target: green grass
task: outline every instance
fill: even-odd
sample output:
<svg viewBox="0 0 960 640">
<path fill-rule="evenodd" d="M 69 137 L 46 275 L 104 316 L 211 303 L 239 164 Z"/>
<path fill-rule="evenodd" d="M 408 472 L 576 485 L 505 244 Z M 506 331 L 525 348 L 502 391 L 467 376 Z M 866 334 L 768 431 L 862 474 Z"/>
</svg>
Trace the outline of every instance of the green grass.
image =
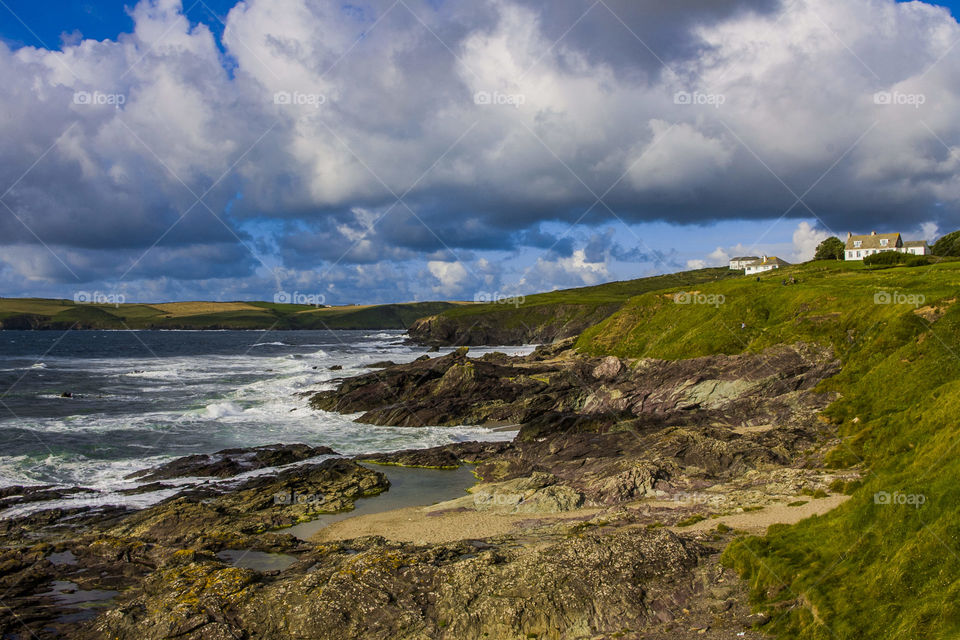
<svg viewBox="0 0 960 640">
<path fill-rule="evenodd" d="M 754 603 L 773 617 L 764 630 L 789 638 L 960 638 L 960 406 L 960 263 L 948 262 L 926 267 L 897 267 L 876 271 L 854 263 L 816 262 L 761 276 L 760 280 L 745 278 L 703 285 L 702 293 L 726 296 L 721 306 L 677 305 L 668 295 L 646 294 L 630 300 L 621 310 L 580 337 L 578 348 L 589 353 L 672 359 L 719 353 L 755 352 L 779 343 L 812 342 L 832 346 L 845 365 L 842 372 L 819 387 L 842 394 L 825 412 L 843 440 L 827 459 L 831 466 L 859 465 L 865 471 L 864 484 L 841 482 L 831 489 L 853 494 L 849 501 L 826 515 L 813 517 L 791 526 L 773 525 L 765 537 L 739 538 L 726 550 L 723 561 L 749 580 Z M 875 304 L 875 294 L 924 295 L 920 308 L 910 304 Z M 923 496 L 911 503 L 883 503 L 883 492 L 892 496 Z M 783 287 L 780 281 L 794 275 L 800 283 Z"/>
<path fill-rule="evenodd" d="M 374 329 L 406 329 L 417 319 L 457 306 L 453 303 L 433 302 L 379 305 L 374 306 L 317 308 L 304 305 L 275 304 L 266 302 L 239 303 L 194 303 L 165 306 L 144 304 L 77 304 L 70 300 L 26 299 L 0 299 L 0 326 L 10 328 L 66 329 L 73 327 L 81 329 Z"/>
</svg>

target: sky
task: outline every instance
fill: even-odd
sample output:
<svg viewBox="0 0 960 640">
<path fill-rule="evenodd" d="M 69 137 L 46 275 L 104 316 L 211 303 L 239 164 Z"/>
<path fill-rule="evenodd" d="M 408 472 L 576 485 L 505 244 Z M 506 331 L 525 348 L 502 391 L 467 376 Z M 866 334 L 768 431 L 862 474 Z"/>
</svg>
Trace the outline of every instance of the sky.
<svg viewBox="0 0 960 640">
<path fill-rule="evenodd" d="M 235 1 L 49 2 L 0 0 L 0 296 L 122 296 L 126 301 L 288 299 L 294 295 L 336 304 L 442 299 L 481 300 L 723 264 L 733 255 L 776 255 L 790 262 L 807 260 L 823 238 L 878 230 L 930 241 L 960 226 L 960 117 L 960 31 L 952 5 L 888 0 L 473 0 Z"/>
</svg>

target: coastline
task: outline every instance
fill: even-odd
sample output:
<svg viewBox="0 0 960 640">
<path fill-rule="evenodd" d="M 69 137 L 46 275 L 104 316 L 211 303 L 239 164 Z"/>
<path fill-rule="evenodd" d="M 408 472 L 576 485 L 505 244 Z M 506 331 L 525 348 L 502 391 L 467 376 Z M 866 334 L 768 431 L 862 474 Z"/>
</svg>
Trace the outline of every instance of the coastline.
<svg viewBox="0 0 960 640">
<path fill-rule="evenodd" d="M 143 479 L 145 492 L 188 481 L 164 500 L 138 509 L 90 506 L 68 515 L 39 511 L 7 523 L 7 536 L 28 534 L 44 541 L 42 579 L 73 585 L 80 597 L 109 589 L 108 611 L 75 628 L 59 616 L 52 621 L 79 638 L 136 638 L 140 628 L 159 627 L 193 640 L 218 624 L 223 633 L 275 636 L 291 624 L 310 631 L 311 637 L 423 637 L 571 637 L 548 630 L 569 629 L 603 636 L 630 628 L 636 637 L 759 638 L 744 585 L 720 560 L 722 551 L 738 536 L 823 513 L 847 500 L 832 488 L 838 474 L 807 462 L 823 423 L 816 414 L 831 398 L 808 389 L 835 370 L 826 350 L 785 346 L 761 354 L 645 363 L 577 354 L 568 340 L 513 356 L 487 349 L 461 349 L 427 358 L 410 353 L 403 364 L 381 363 L 321 377 L 310 359 L 289 361 L 308 380 L 324 377 L 325 383 L 290 397 L 319 411 L 308 415 L 349 417 L 355 433 L 338 452 L 304 443 L 230 449 L 178 458 L 152 469 Z M 384 444 L 411 435 L 421 443 L 387 453 L 362 453 L 357 439 L 376 431 Z M 616 404 L 653 393 L 659 404 L 644 406 L 651 423 L 640 429 Z M 48 593 L 27 591 L 17 604 L 42 619 Z M 465 441 L 452 435 L 465 424 L 480 425 L 494 439 Z M 775 362 L 792 377 L 774 381 L 755 364 Z M 46 496 L 42 487 L 9 497 L 10 501 L 41 502 Z M 441 434 L 448 443 L 423 447 L 424 425 Z M 230 619 L 210 618 L 210 606 L 230 609 Z M 691 398 L 702 408 L 685 410 Z"/>
</svg>

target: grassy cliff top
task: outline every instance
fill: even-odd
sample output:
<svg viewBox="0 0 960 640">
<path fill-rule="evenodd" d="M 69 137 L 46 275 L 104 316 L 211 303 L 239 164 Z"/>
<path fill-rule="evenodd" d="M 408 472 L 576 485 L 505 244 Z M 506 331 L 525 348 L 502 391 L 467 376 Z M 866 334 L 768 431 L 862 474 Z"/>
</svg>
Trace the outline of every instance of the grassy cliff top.
<svg viewBox="0 0 960 640">
<path fill-rule="evenodd" d="M 442 315 L 452 318 L 471 317 L 502 313 L 504 307 L 521 309 L 548 306 L 574 305 L 597 306 L 623 303 L 632 297 L 646 292 L 672 287 L 679 287 L 732 278 L 743 274 L 724 267 L 702 269 L 583 287 L 559 290 L 525 296 L 507 297 L 501 302 L 492 301 L 482 304 L 463 305 L 446 310 Z"/>
<path fill-rule="evenodd" d="M 724 559 L 750 581 L 754 600 L 772 616 L 765 629 L 783 638 L 953 638 L 960 634 L 960 434 L 960 262 L 944 262 L 930 266 L 871 270 L 858 263 L 815 262 L 761 275 L 705 284 L 695 294 L 675 299 L 672 289 L 631 298 L 619 311 L 582 335 L 577 346 L 588 353 L 675 359 L 715 353 L 756 352 L 777 343 L 815 342 L 832 346 L 844 365 L 842 372 L 820 387 L 841 394 L 824 415 L 836 428 L 839 443 L 827 458 L 828 466 L 861 468 L 865 480 L 841 508 L 792 526 L 773 525 L 764 537 L 741 538 L 725 551 Z M 798 284 L 781 284 L 793 276 Z"/>
</svg>

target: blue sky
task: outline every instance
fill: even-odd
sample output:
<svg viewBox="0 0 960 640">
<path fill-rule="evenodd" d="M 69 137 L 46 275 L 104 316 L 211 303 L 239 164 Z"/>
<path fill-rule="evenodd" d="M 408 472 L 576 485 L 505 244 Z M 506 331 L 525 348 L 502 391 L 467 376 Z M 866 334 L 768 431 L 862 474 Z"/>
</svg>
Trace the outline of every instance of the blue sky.
<svg viewBox="0 0 960 640">
<path fill-rule="evenodd" d="M 927 240 L 960 226 L 958 174 L 960 29 L 949 13 L 929 4 L 871 0 L 796 0 L 686 0 L 670 5 L 611 0 L 600 6 L 575 0 L 444 3 L 433 0 L 324 2 L 250 0 L 231 15 L 232 0 L 121 2 L 2 2 L 0 68 L 9 90 L 0 99 L 0 133 L 6 141 L 0 160 L 0 295 L 72 296 L 76 291 L 122 292 L 129 299 L 269 299 L 281 290 L 323 294 L 330 303 L 485 297 L 588 284 L 721 263 L 733 255 L 766 253 L 801 261 L 823 237 L 877 228 Z"/>
<path fill-rule="evenodd" d="M 133 27 L 133 21 L 126 10 L 137 2 L 103 0 L 95 2 L 90 1 L 54 0 L 43 2 L 27 0 L 3 0 L 7 8 L 0 7 L 4 15 L 0 22 L 0 35 L 10 46 L 43 46 L 59 48 L 64 37 L 71 38 L 76 31 L 86 38 L 97 40 L 116 39 L 119 34 L 130 32 Z M 236 4 L 236 0 L 194 0 L 184 4 L 187 16 L 194 22 L 203 22 L 218 34 L 222 34 L 223 24 L 230 9 Z"/>
</svg>

